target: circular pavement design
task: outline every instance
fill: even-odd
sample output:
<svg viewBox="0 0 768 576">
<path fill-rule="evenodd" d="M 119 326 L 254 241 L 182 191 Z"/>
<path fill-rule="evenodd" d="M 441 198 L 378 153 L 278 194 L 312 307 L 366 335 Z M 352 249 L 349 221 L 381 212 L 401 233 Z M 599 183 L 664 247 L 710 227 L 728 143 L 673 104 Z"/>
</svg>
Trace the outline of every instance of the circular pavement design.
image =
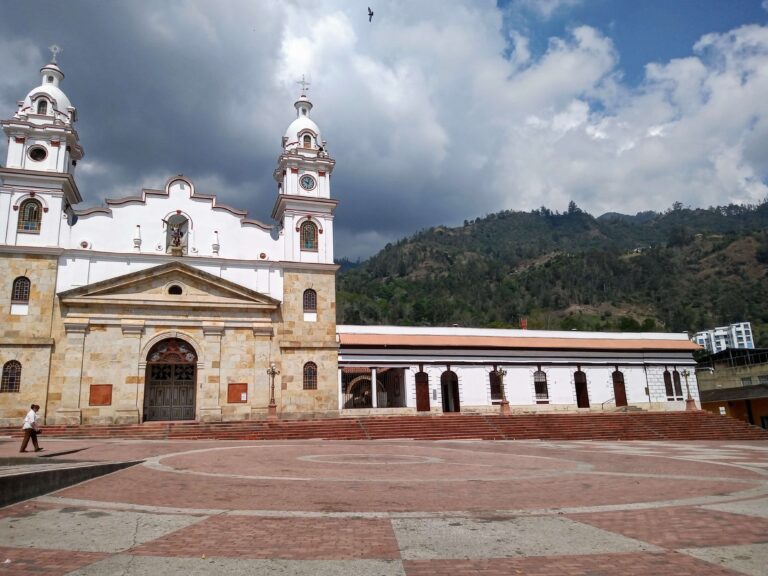
<svg viewBox="0 0 768 576">
<path fill-rule="evenodd" d="M 288 443 L 184 444 L 159 445 L 143 464 L 57 492 L 56 497 L 115 507 L 134 506 L 149 509 L 211 513 L 279 515 L 484 514 L 496 515 L 553 514 L 578 511 L 613 510 L 708 504 L 768 495 L 765 472 L 703 457 L 694 460 L 675 451 L 677 447 L 658 444 L 648 447 L 626 443 L 612 445 L 466 441 L 462 442 L 354 442 L 313 441 Z"/>
</svg>

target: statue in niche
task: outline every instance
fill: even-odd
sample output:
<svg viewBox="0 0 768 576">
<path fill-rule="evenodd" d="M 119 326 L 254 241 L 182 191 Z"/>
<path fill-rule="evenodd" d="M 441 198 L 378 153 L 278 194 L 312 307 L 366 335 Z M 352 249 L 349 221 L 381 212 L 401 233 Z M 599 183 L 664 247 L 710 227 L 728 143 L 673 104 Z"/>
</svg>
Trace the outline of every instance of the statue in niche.
<svg viewBox="0 0 768 576">
<path fill-rule="evenodd" d="M 179 256 L 187 253 L 188 221 L 185 217 L 179 214 L 175 214 L 166 219 L 161 219 L 166 228 L 166 253 Z"/>
</svg>

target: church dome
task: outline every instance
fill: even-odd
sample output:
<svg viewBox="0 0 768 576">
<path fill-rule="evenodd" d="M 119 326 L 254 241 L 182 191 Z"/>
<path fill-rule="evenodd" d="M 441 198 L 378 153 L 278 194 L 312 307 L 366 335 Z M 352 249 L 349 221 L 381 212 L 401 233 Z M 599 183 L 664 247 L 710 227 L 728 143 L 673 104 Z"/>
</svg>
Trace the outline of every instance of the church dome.
<svg viewBox="0 0 768 576">
<path fill-rule="evenodd" d="M 67 122 L 71 122 L 69 110 L 72 106 L 70 100 L 59 87 L 59 83 L 65 76 L 56 63 L 52 62 L 40 69 L 42 83 L 40 85 L 32 89 L 27 95 L 24 100 L 20 111 L 25 114 L 35 114 L 38 110 L 38 104 L 43 95 L 49 104 L 46 107 L 46 114 L 55 116 L 55 118 Z M 48 107 L 52 106 L 53 110 Z"/>
<path fill-rule="evenodd" d="M 304 93 L 302 94 L 294 105 L 297 111 L 297 118 L 290 124 L 285 133 L 283 139 L 283 146 L 287 151 L 301 146 L 301 138 L 308 134 L 310 137 L 314 147 L 321 145 L 322 141 L 320 130 L 316 123 L 310 117 L 310 112 L 312 108 L 312 104 Z"/>
</svg>

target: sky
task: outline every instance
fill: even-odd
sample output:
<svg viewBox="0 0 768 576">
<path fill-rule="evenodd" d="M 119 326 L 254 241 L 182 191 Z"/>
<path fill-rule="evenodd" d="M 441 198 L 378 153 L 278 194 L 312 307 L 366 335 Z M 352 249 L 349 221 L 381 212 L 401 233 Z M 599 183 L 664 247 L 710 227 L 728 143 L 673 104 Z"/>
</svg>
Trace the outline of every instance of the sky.
<svg viewBox="0 0 768 576">
<path fill-rule="evenodd" d="M 215 194 L 220 202 L 248 210 L 250 217 L 269 223 L 277 188 L 272 176 L 284 131 L 297 114 L 293 107 L 302 74 L 311 81 L 312 114 L 336 163 L 331 194 L 340 201 L 335 220 L 335 257 L 366 258 L 389 243 L 431 226 L 456 224 L 502 210 L 566 209 L 571 199 L 589 213 L 663 211 L 677 201 L 692 207 L 763 201 L 768 197 L 768 0 L 221 0 L 68 0 L 0 0 L 0 119 L 13 116 L 17 102 L 39 83 L 39 68 L 51 59 L 47 47 L 55 43 L 64 49 L 57 59 L 66 76 L 61 86 L 79 112 L 77 127 L 85 152 L 76 176 L 84 201 L 78 208 L 100 204 L 105 199 L 137 194 L 142 187 L 161 188 L 176 173 L 190 177 L 201 194 Z M 6 156 L 6 143 L 0 144 L 0 164 Z M 368 4 L 375 14 L 369 23 Z"/>
</svg>

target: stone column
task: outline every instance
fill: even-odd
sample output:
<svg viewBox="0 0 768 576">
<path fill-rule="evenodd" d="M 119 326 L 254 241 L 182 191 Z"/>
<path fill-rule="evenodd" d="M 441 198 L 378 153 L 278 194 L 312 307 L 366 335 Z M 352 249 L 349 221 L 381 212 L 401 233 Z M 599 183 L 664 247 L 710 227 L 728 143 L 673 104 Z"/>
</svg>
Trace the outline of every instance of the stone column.
<svg viewBox="0 0 768 576">
<path fill-rule="evenodd" d="M 85 340 L 88 329 L 88 319 L 65 321 L 64 324 L 66 337 L 63 373 L 62 394 L 60 408 L 56 411 L 55 424 L 76 425 L 81 424 L 82 371 Z"/>
<path fill-rule="evenodd" d="M 124 345 L 121 352 L 125 354 L 127 350 L 136 355 L 132 362 L 123 362 L 127 366 L 136 366 L 136 373 L 126 373 L 122 391 L 116 391 L 117 400 L 114 419 L 116 424 L 130 424 L 140 422 L 139 399 L 139 390 L 144 382 L 144 373 L 146 366 L 144 359 L 140 357 L 141 351 L 141 338 L 144 331 L 144 321 L 138 322 L 122 322 L 121 327 Z"/>
<path fill-rule="evenodd" d="M 222 411 L 220 403 L 221 367 L 221 340 L 224 330 L 223 325 L 204 325 L 203 330 L 205 345 L 203 361 L 198 364 L 203 366 L 203 370 L 199 370 L 198 381 L 198 391 L 197 398 L 199 402 L 198 412 L 200 421 L 207 422 L 220 422 L 222 418 Z"/>
</svg>

